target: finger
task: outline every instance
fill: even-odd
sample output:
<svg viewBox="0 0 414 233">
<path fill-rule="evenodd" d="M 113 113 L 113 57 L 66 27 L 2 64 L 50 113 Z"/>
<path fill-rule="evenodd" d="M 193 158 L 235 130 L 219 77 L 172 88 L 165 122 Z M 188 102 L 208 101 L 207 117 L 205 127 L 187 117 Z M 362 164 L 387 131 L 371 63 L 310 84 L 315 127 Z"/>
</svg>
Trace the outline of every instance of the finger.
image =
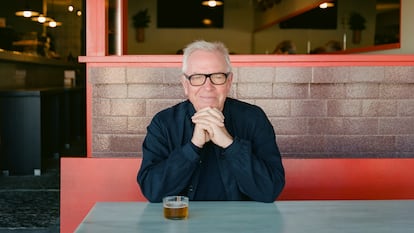
<svg viewBox="0 0 414 233">
<path fill-rule="evenodd" d="M 216 108 L 207 107 L 198 111 L 193 115 L 196 116 L 205 116 L 207 115 L 217 117 L 215 118 L 220 119 L 220 121 L 224 121 L 224 116 L 222 112 Z"/>
<path fill-rule="evenodd" d="M 213 110 L 209 111 L 198 112 L 192 116 L 192 120 L 195 121 L 202 119 L 210 121 L 212 123 L 217 124 L 223 126 L 224 120 L 221 113 Z"/>
<path fill-rule="evenodd" d="M 224 122 L 224 118 L 225 118 L 223 114 L 219 109 L 215 108 L 211 108 L 209 111 L 210 113 L 223 120 Z"/>
<path fill-rule="evenodd" d="M 207 141 L 211 139 L 212 137 L 213 139 L 214 134 L 214 130 L 209 124 L 197 123 L 195 128 L 199 130 L 202 130 L 205 137 L 206 137 L 205 140 Z"/>
<path fill-rule="evenodd" d="M 199 124 L 210 125 L 211 128 L 214 125 L 219 127 L 223 127 L 224 125 L 224 123 L 215 117 L 209 116 L 193 116 L 192 118 L 192 122 L 195 124 Z"/>
</svg>

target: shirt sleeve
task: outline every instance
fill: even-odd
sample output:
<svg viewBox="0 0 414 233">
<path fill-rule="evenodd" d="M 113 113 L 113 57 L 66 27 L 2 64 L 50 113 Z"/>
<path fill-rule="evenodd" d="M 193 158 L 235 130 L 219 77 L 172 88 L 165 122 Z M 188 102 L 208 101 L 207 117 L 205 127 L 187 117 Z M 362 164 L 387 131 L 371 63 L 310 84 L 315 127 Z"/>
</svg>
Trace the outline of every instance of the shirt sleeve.
<svg viewBox="0 0 414 233">
<path fill-rule="evenodd" d="M 191 177 L 191 175 L 197 167 L 199 156 L 191 142 L 188 142 L 181 146 L 174 148 L 172 148 L 174 137 L 169 137 L 163 120 L 155 117 L 148 127 L 146 137 L 143 143 L 143 160 L 137 176 L 137 180 L 144 196 L 151 202 L 161 202 L 163 197 L 169 195 L 175 195 L 179 194 L 186 189 Z"/>
<path fill-rule="evenodd" d="M 234 142 L 227 148 L 223 152 L 224 161 L 222 166 L 227 167 L 221 169 L 228 171 L 225 187 L 237 186 L 237 189 L 250 199 L 263 202 L 274 202 L 281 192 L 285 184 L 285 175 L 280 153 L 276 141 L 275 133 L 273 127 L 264 112 L 259 110 L 255 115 L 249 115 L 248 124 L 245 124 L 243 132 L 235 130 Z"/>
</svg>

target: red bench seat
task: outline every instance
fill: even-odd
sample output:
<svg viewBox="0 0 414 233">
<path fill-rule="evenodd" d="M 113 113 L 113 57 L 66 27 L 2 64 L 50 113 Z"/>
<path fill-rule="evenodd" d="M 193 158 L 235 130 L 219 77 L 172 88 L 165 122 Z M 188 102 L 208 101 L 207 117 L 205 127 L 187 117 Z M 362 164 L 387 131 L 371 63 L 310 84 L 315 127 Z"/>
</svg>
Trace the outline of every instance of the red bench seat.
<svg viewBox="0 0 414 233">
<path fill-rule="evenodd" d="M 286 185 L 278 200 L 349 200 L 410 199 L 414 199 L 414 159 L 283 159 L 286 175 Z M 107 201 L 147 201 L 140 191 L 136 181 L 137 172 L 141 162 L 141 158 L 61 158 L 61 181 L 60 228 L 62 233 L 73 232 L 96 202 Z"/>
</svg>

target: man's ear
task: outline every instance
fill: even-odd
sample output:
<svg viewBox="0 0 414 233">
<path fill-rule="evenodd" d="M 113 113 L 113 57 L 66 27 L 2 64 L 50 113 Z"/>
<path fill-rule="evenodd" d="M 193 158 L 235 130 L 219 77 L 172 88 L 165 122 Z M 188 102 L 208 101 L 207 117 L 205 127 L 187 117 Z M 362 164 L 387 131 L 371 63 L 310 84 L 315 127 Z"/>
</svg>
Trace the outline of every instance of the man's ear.
<svg viewBox="0 0 414 233">
<path fill-rule="evenodd" d="M 231 84 L 233 81 L 233 74 L 234 76 L 233 72 L 230 72 L 227 79 L 229 79 L 227 81 Z"/>
</svg>

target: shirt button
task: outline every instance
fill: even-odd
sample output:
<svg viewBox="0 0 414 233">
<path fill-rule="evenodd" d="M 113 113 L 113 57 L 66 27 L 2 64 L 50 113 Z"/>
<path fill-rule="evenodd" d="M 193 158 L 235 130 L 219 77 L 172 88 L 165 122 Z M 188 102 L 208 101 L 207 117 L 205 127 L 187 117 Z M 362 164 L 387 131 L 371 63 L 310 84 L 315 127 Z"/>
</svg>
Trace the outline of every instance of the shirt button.
<svg viewBox="0 0 414 233">
<path fill-rule="evenodd" d="M 199 160 L 200 165 L 203 161 L 201 160 Z"/>
<path fill-rule="evenodd" d="M 193 190 L 193 186 L 191 184 L 188 189 L 189 192 L 192 192 Z"/>
</svg>

